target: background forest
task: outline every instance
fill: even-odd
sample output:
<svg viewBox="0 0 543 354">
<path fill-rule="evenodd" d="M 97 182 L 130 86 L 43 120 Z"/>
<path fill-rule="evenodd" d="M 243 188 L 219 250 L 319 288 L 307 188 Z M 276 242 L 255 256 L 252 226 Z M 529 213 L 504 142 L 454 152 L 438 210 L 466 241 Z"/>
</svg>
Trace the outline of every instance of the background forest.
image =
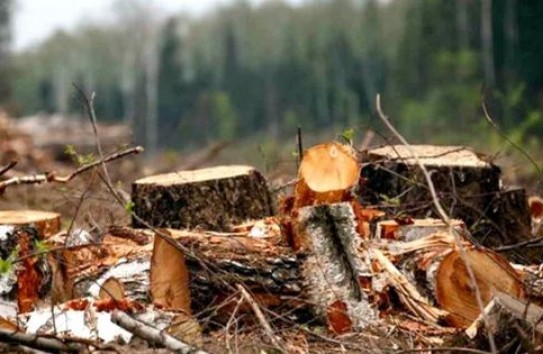
<svg viewBox="0 0 543 354">
<path fill-rule="evenodd" d="M 238 1 L 199 18 L 191 18 L 182 14 L 166 17 L 145 0 L 118 1 L 106 20 L 81 24 L 75 31 L 57 33 L 38 46 L 19 52 L 10 51 L 10 15 L 13 4 L 10 0 L 0 0 L 0 103 L 17 116 L 45 113 L 81 113 L 81 106 L 75 95 L 72 83 L 97 94 L 96 107 L 100 120 L 123 121 L 133 126 L 136 142 L 144 144 L 151 153 L 160 149 L 193 149 L 218 139 L 231 140 L 258 134 L 274 140 L 293 136 L 298 125 L 308 132 L 330 129 L 380 130 L 378 120 L 374 118 L 374 96 L 381 92 L 385 109 L 405 135 L 415 141 L 456 143 L 465 142 L 491 143 L 497 134 L 482 118 L 480 106 L 484 96 L 494 119 L 515 140 L 534 147 L 543 131 L 543 0 L 329 0 L 309 1 L 297 6 L 280 1 L 268 1 L 258 6 Z"/>
</svg>

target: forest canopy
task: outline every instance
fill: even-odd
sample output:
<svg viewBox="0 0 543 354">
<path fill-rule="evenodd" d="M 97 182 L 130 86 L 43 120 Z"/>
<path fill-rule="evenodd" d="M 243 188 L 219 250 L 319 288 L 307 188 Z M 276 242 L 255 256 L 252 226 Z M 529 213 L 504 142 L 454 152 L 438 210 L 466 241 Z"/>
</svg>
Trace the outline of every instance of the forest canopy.
<svg viewBox="0 0 543 354">
<path fill-rule="evenodd" d="M 146 1 L 121 1 L 112 8 L 109 21 L 87 22 L 71 32 L 58 32 L 36 47 L 12 54 L 7 75 L 5 47 L 10 38 L 4 29 L 9 20 L 6 0 L 0 8 L 0 71 L 9 84 L 0 87 L 0 97 L 18 115 L 81 112 L 72 84 L 97 93 L 96 108 L 101 120 L 128 122 L 135 128 L 135 137 L 152 150 L 160 148 L 193 148 L 217 139 L 232 139 L 259 133 L 275 138 L 293 134 L 298 124 L 309 130 L 331 127 L 375 128 L 378 123 L 373 117 L 375 94 L 381 93 L 388 111 L 406 135 L 415 139 L 446 134 L 450 143 L 477 135 L 485 123 L 482 119 L 480 104 L 484 99 L 501 127 L 520 139 L 543 134 L 543 82 L 543 2 L 507 0 L 390 0 L 321 0 L 294 6 L 282 1 L 268 1 L 257 7 L 240 0 L 200 18 L 192 18 L 182 15 L 166 17 Z"/>
</svg>

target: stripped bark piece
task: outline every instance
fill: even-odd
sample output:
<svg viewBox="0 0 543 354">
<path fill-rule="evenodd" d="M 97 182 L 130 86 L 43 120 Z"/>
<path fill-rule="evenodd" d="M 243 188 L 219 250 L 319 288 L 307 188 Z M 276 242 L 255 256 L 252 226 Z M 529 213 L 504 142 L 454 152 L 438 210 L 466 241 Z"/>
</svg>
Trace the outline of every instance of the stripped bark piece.
<svg viewBox="0 0 543 354">
<path fill-rule="evenodd" d="M 419 318 L 436 324 L 448 314 L 447 311 L 442 310 L 431 305 L 428 299 L 422 296 L 415 286 L 406 278 L 382 252 L 376 249 L 372 249 L 371 252 L 374 259 L 380 266 L 380 268 L 385 275 L 389 284 L 395 289 L 402 303 L 411 313 Z"/>
<path fill-rule="evenodd" d="M 348 331 L 354 329 L 362 328 L 375 321 L 376 317 L 375 310 L 370 306 L 367 294 L 362 290 L 359 272 L 364 273 L 364 264 L 355 257 L 356 253 L 352 251 L 346 252 L 344 248 L 352 248 L 352 243 L 356 238 L 356 219 L 349 203 L 330 205 L 323 205 L 312 207 L 306 207 L 299 210 L 296 233 L 301 235 L 307 242 L 306 257 L 302 261 L 301 269 L 304 277 L 309 298 L 314 304 L 317 315 L 326 320 L 332 330 Z M 352 325 L 349 329 L 345 324 L 349 321 L 337 320 L 341 308 L 345 308 Z"/>
<path fill-rule="evenodd" d="M 0 225 L 15 226 L 19 227 L 30 226 L 35 228 L 38 232 L 38 236 L 41 238 L 48 238 L 60 232 L 61 226 L 61 217 L 59 213 L 31 210 L 4 210 L 0 212 Z"/>
<path fill-rule="evenodd" d="M 446 256 L 440 263 L 435 276 L 435 290 L 436 300 L 440 307 L 449 312 L 447 320 L 450 325 L 461 328 L 469 326 L 479 315 L 480 311 L 467 269 L 459 250 L 454 250 Z M 499 291 L 518 298 L 524 297 L 523 287 L 521 280 L 517 273 L 503 257 L 489 250 L 474 248 L 465 249 L 465 255 L 474 274 L 484 306 L 495 296 Z"/>
<path fill-rule="evenodd" d="M 151 258 L 150 281 L 150 292 L 154 303 L 164 308 L 171 309 L 180 310 L 187 314 L 191 313 L 191 301 L 189 286 L 189 275 L 184 255 L 177 249 L 161 238 L 157 236 L 154 241 L 153 253 Z"/>
<path fill-rule="evenodd" d="M 298 173 L 298 180 L 295 189 L 295 193 L 294 208 L 296 209 L 306 206 L 318 204 L 340 202 L 346 200 L 349 195 L 350 190 L 358 184 L 360 167 L 352 147 L 335 142 L 331 143 L 317 145 L 305 151 L 302 160 Z"/>
<path fill-rule="evenodd" d="M 426 218 L 427 219 L 411 219 L 411 223 L 403 224 L 395 220 L 387 220 L 381 221 L 376 224 L 375 238 L 379 239 L 394 240 L 408 242 L 424 238 L 433 234 L 449 232 L 449 226 L 445 224 L 442 220 Z M 451 223 L 454 228 L 461 233 L 463 232 L 467 232 L 465 224 L 460 220 L 451 220 Z"/>
<path fill-rule="evenodd" d="M 272 215 L 273 211 L 270 194 L 265 179 L 257 170 L 249 166 L 239 166 L 233 165 L 190 171 L 185 171 L 148 177 L 138 180 L 133 184 L 132 195 L 135 214 L 146 223 L 154 227 L 180 229 L 189 229 L 200 228 L 218 231 L 229 231 L 232 225 L 238 224 L 249 219 L 259 219 Z M 135 227 L 146 227 L 135 217 L 132 222 Z"/>
<path fill-rule="evenodd" d="M 110 277 L 101 285 L 98 297 L 102 300 L 112 299 L 117 301 L 125 298 L 125 292 L 123 284 L 120 281 L 113 277 Z"/>
<path fill-rule="evenodd" d="M 410 242 L 389 242 L 376 244 L 379 248 L 389 256 L 396 257 L 419 251 L 423 251 L 425 252 L 437 248 L 439 249 L 446 248 L 452 249 L 456 244 L 454 236 L 448 233 L 439 232 Z M 469 245 L 466 241 L 465 246 Z"/>
</svg>

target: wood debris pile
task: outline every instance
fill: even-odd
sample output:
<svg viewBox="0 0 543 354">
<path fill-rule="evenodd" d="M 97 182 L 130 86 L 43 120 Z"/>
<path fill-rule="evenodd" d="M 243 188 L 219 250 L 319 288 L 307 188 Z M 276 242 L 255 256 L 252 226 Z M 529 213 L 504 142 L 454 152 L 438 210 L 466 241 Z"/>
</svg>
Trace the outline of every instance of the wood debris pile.
<svg viewBox="0 0 543 354">
<path fill-rule="evenodd" d="M 275 203 L 264 177 L 251 166 L 227 166 L 157 175 L 134 181 L 132 188 L 132 226 L 113 227 L 99 236 L 80 230 L 62 233 L 57 217 L 30 211 L 0 213 L 0 253 L 3 260 L 15 258 L 14 267 L 0 274 L 1 306 L 12 310 L 4 312 L 0 326 L 6 330 L 89 340 L 95 343 L 130 340 L 133 333 L 172 349 L 200 347 L 201 333 L 222 326 L 260 325 L 272 345 L 281 347 L 281 339 L 273 329 L 285 325 L 324 325 L 334 336 L 377 328 L 398 328 L 409 331 L 417 347 L 456 344 L 486 349 L 494 341 L 499 345 L 519 345 L 528 350 L 537 350 L 542 332 L 538 319 L 541 313 L 541 253 L 515 246 L 532 240 L 529 205 L 523 190 L 500 187 L 500 169 L 466 148 L 418 146 L 413 147 L 430 173 L 441 201 L 454 220 L 438 220 L 420 168 L 400 145 L 371 150 L 359 157 L 350 146 L 333 142 L 305 150 L 293 192 Z M 519 327 L 517 335 L 506 330 Z M 527 344 L 526 335 L 533 339 Z"/>
</svg>

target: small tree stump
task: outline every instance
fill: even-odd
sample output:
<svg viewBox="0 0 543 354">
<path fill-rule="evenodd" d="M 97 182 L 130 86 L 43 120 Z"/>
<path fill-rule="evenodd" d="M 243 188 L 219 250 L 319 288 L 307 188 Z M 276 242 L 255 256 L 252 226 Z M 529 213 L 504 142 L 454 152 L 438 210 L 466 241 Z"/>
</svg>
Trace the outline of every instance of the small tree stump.
<svg viewBox="0 0 543 354">
<path fill-rule="evenodd" d="M 135 214 L 144 221 L 154 227 L 180 229 L 193 229 L 198 227 L 210 230 L 223 231 L 228 231 L 232 225 L 241 223 L 249 219 L 259 219 L 273 214 L 271 197 L 264 178 L 257 170 L 248 166 L 220 166 L 220 167 L 152 176 L 138 180 L 133 184 L 132 193 Z M 133 226 L 138 227 L 146 227 L 143 223 L 133 217 Z"/>
<path fill-rule="evenodd" d="M 0 212 L 0 225 L 23 227 L 26 226 L 30 226 L 36 229 L 40 238 L 45 239 L 58 233 L 61 228 L 61 217 L 59 213 L 31 210 L 5 210 Z"/>
</svg>

